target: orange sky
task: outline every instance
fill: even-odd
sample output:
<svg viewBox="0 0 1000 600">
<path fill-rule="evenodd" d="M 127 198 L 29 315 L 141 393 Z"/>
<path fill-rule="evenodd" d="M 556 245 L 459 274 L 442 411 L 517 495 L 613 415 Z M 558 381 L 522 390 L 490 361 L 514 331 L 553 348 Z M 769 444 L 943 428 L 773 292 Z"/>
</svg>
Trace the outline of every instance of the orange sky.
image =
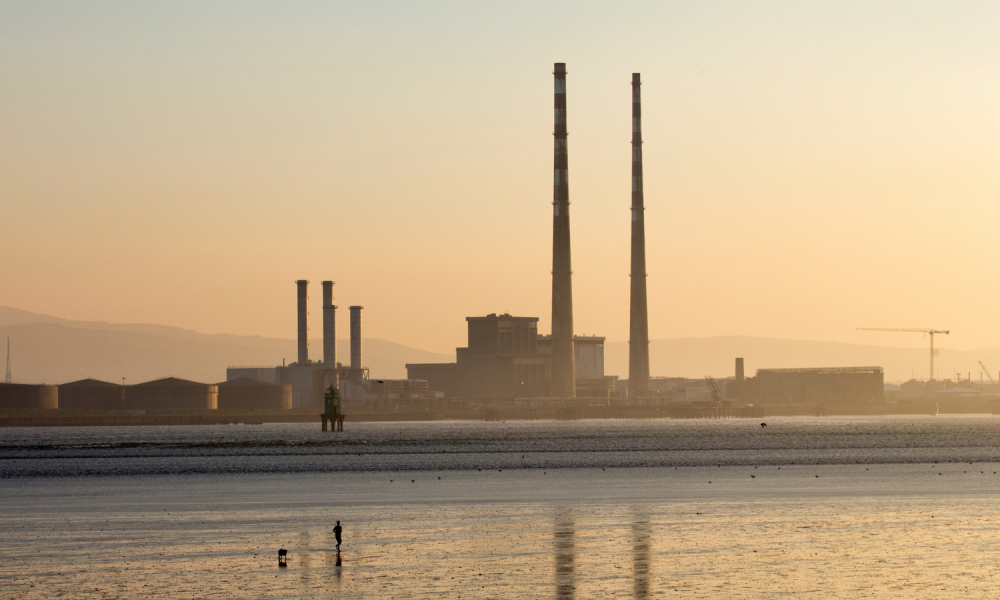
<svg viewBox="0 0 1000 600">
<path fill-rule="evenodd" d="M 857 332 L 859 326 L 950 328 L 941 345 L 958 348 L 1000 345 L 1000 324 L 995 316 L 1000 144 L 1000 6 L 986 2 L 909 2 L 523 3 L 222 3 L 3 3 L 0 18 L 0 304 L 75 319 L 169 324 L 203 331 L 294 337 L 295 279 L 312 279 L 312 334 L 319 335 L 320 280 L 335 279 L 338 305 L 365 305 L 365 335 L 444 352 L 464 343 L 465 316 L 500 311 L 541 317 L 540 330 L 548 331 L 550 310 L 552 62 L 566 62 L 576 331 L 624 341 L 628 335 L 630 73 L 642 72 L 651 338 L 736 334 L 923 347 L 922 336 Z"/>
</svg>

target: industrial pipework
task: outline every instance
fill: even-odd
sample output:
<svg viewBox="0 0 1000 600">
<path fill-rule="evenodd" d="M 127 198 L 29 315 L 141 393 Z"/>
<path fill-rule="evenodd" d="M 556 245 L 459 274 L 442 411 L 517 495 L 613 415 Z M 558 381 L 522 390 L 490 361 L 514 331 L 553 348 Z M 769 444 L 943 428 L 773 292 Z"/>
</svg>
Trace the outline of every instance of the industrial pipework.
<svg viewBox="0 0 1000 600">
<path fill-rule="evenodd" d="M 567 123 L 566 106 L 566 72 L 565 63 L 554 63 L 554 160 L 552 310 L 551 389 L 552 397 L 575 397 L 575 358 L 573 332 L 572 284 L 568 181 Z"/>
<path fill-rule="evenodd" d="M 335 320 L 337 307 L 333 303 L 333 281 L 323 281 L 323 359 L 324 367 L 329 368 L 336 368 L 336 322 Z"/>
<path fill-rule="evenodd" d="M 309 364 L 308 351 L 308 280 L 297 280 L 298 328 L 298 365 L 305 365 Z"/>
<path fill-rule="evenodd" d="M 629 370 L 629 391 L 641 394 L 649 390 L 649 353 L 646 258 L 645 251 L 641 116 L 640 73 L 632 73 L 632 145 L 631 264 Z"/>
<path fill-rule="evenodd" d="M 354 370 L 360 370 L 362 367 L 362 349 L 361 326 L 361 316 L 362 306 L 350 306 L 350 348 L 351 352 L 350 361 L 350 367 Z"/>
</svg>

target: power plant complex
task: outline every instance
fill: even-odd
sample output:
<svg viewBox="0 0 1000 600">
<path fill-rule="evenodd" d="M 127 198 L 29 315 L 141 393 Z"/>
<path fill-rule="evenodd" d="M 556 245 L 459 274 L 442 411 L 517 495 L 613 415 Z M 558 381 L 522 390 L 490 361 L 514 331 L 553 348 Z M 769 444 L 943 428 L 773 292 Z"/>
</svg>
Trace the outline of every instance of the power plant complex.
<svg viewBox="0 0 1000 600">
<path fill-rule="evenodd" d="M 604 337 L 574 335 L 572 278 L 566 64 L 554 63 L 551 333 L 539 334 L 537 317 L 494 313 L 467 317 L 467 345 L 457 348 L 454 363 L 407 363 L 407 379 L 373 379 L 362 361 L 362 305 L 349 306 L 350 354 L 346 365 L 338 361 L 334 281 L 322 281 L 322 358 L 314 361 L 309 356 L 309 280 L 296 280 L 297 360 L 290 364 L 228 367 L 225 382 L 206 384 L 169 378 L 128 386 L 88 379 L 57 386 L 11 384 L 8 355 L 7 383 L 0 384 L 0 409 L 60 409 L 104 411 L 225 410 L 278 411 L 292 409 L 320 410 L 334 389 L 347 415 L 407 410 L 414 412 L 473 406 L 483 411 L 507 400 L 534 415 L 539 407 L 558 407 L 559 415 L 576 414 L 577 408 L 609 409 L 628 406 L 633 416 L 670 416 L 669 405 L 698 406 L 716 416 L 748 416 L 760 413 L 760 405 L 876 406 L 885 404 L 881 367 L 834 369 L 760 369 L 754 377 L 744 377 L 742 359 L 737 359 L 735 376 L 721 380 L 651 377 L 645 236 L 641 78 L 639 72 L 631 75 L 631 234 L 628 383 L 604 372 Z"/>
<path fill-rule="evenodd" d="M 554 65 L 553 226 L 551 313 L 551 336 L 542 336 L 537 333 L 538 318 L 491 314 L 484 317 L 468 317 L 468 346 L 456 349 L 456 363 L 407 365 L 409 378 L 428 381 L 429 387 L 453 398 L 573 398 L 577 397 L 608 398 L 617 394 L 617 377 L 605 377 L 603 338 L 574 336 L 571 253 L 566 68 L 565 62 Z M 631 321 L 629 392 L 636 396 L 644 396 L 649 390 L 648 323 L 647 313 L 642 173 L 640 75 L 635 73 L 632 82 L 632 273 L 630 317 Z"/>
</svg>

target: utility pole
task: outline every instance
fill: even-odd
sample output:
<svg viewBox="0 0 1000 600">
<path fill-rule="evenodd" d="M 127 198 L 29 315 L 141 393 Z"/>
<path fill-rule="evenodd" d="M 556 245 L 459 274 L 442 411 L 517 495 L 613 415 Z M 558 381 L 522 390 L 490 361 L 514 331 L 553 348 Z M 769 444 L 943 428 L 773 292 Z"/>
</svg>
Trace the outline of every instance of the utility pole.
<svg viewBox="0 0 1000 600">
<path fill-rule="evenodd" d="M 6 366 L 5 383 L 9 384 L 12 383 L 12 379 L 10 357 L 10 342 L 8 336 L 7 341 L 7 349 Z"/>
</svg>

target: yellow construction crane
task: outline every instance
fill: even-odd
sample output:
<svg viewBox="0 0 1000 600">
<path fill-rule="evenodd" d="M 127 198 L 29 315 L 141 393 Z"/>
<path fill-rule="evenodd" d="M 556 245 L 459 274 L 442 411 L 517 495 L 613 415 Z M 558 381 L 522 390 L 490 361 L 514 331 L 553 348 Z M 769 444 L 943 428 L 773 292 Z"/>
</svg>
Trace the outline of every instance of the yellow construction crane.
<svg viewBox="0 0 1000 600">
<path fill-rule="evenodd" d="M 898 332 L 908 332 L 923 333 L 929 335 L 930 339 L 930 380 L 934 380 L 934 334 L 943 334 L 948 335 L 951 331 L 943 330 L 908 328 L 857 328 L 858 330 L 871 331 Z"/>
<path fill-rule="evenodd" d="M 983 361 L 978 361 L 978 362 L 982 368 L 988 379 L 990 380 L 991 384 L 996 384 L 996 382 L 992 377 L 989 370 L 982 362 Z"/>
</svg>

